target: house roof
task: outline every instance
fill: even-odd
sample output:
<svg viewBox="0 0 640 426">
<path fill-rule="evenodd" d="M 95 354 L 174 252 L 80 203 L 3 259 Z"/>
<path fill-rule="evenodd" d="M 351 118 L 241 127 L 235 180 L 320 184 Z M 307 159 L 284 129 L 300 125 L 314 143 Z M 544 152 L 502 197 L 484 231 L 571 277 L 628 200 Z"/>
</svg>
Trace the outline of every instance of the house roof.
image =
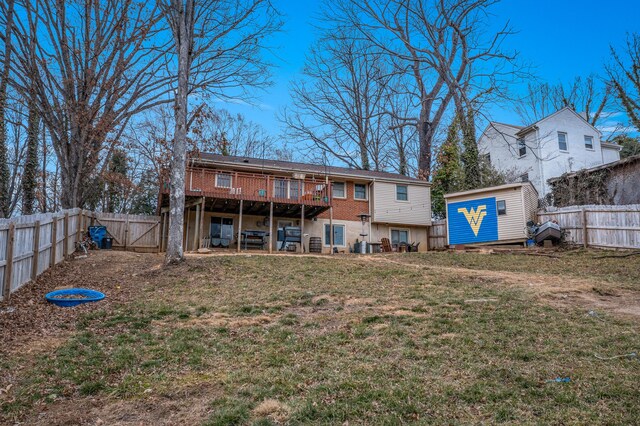
<svg viewBox="0 0 640 426">
<path fill-rule="evenodd" d="M 199 157 L 193 157 L 192 160 L 196 163 L 218 165 L 230 167 L 240 167 L 245 170 L 262 171 L 298 172 L 325 176 L 336 176 L 346 178 L 359 179 L 367 181 L 381 180 L 386 181 L 405 182 L 427 186 L 431 186 L 429 182 L 415 178 L 393 173 L 377 171 L 353 169 L 344 167 L 329 166 L 296 162 L 255 158 L 238 156 L 225 156 L 217 154 L 205 153 L 200 153 Z"/>
<path fill-rule="evenodd" d="M 529 182 L 516 182 L 518 183 L 513 183 L 496 186 L 477 189 L 459 192 L 444 195 L 444 198 L 452 198 L 482 193 L 502 190 L 514 188 L 519 188 L 528 185 L 532 187 L 535 192 L 535 187 Z"/>
<path fill-rule="evenodd" d="M 570 177 L 574 177 L 579 174 L 589 173 L 609 168 L 615 168 L 640 161 L 640 155 L 635 155 L 613 162 L 605 164 L 590 168 L 582 169 L 578 171 L 574 172 L 566 173 L 564 175 L 557 177 L 548 179 L 547 182 L 552 183 L 564 178 Z"/>
<path fill-rule="evenodd" d="M 602 132 L 594 126 L 587 120 L 585 118 L 582 114 L 577 113 L 573 108 L 569 107 L 563 107 L 563 108 L 551 114 L 546 116 L 535 122 L 530 125 L 523 128 L 518 132 L 518 135 L 523 135 L 533 130 L 537 129 L 539 123 L 545 121 L 566 110 L 568 110 L 585 123 L 594 129 L 600 135 L 602 135 Z"/>
</svg>

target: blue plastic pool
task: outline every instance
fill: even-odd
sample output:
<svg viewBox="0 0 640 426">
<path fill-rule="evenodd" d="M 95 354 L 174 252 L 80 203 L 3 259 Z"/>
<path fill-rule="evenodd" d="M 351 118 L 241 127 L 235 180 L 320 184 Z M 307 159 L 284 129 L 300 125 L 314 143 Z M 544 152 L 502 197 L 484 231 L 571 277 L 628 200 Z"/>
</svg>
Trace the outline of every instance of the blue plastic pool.
<svg viewBox="0 0 640 426">
<path fill-rule="evenodd" d="M 105 294 L 98 291 L 80 288 L 73 288 L 71 289 L 57 290 L 46 294 L 45 297 L 47 301 L 61 307 L 70 307 L 85 303 L 99 301 L 105 298 Z M 75 298 L 71 297 L 63 298 L 57 298 L 61 296 L 75 296 L 73 295 L 82 296 Z"/>
</svg>

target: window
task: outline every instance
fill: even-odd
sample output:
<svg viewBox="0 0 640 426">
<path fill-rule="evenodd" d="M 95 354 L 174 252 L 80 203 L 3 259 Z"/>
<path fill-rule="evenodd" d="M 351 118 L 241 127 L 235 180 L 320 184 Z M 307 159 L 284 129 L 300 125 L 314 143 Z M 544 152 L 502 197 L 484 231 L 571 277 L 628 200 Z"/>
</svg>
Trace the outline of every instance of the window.
<svg viewBox="0 0 640 426">
<path fill-rule="evenodd" d="M 592 150 L 594 149 L 593 144 L 593 137 L 589 136 L 584 136 L 585 146 L 586 149 Z"/>
<path fill-rule="evenodd" d="M 333 236 L 334 246 L 345 246 L 345 225 L 333 225 Z M 324 225 L 325 242 L 325 246 L 330 246 L 331 244 L 330 227 L 329 223 Z"/>
<path fill-rule="evenodd" d="M 408 187 L 405 185 L 396 185 L 396 200 L 399 201 L 408 201 Z"/>
<path fill-rule="evenodd" d="M 497 201 L 497 209 L 498 215 L 506 215 L 506 201 L 502 200 L 498 200 L 500 201 Z"/>
<path fill-rule="evenodd" d="M 301 182 L 296 180 L 291 180 L 293 181 L 289 181 L 289 198 L 292 199 L 297 199 L 300 197 L 301 193 L 302 184 Z"/>
<path fill-rule="evenodd" d="M 397 245 L 401 243 L 404 243 L 409 244 L 409 232 L 408 230 L 396 229 L 391 229 L 391 242 L 393 245 Z"/>
<path fill-rule="evenodd" d="M 355 184 L 354 187 L 354 199 L 362 200 L 366 200 L 367 198 L 367 188 L 365 184 Z"/>
<path fill-rule="evenodd" d="M 274 182 L 274 197 L 277 198 L 288 198 L 288 181 L 284 179 L 275 179 Z"/>
<path fill-rule="evenodd" d="M 222 239 L 233 240 L 233 219 L 231 218 L 212 217 L 211 220 L 210 231 L 210 235 L 212 239 Z"/>
<path fill-rule="evenodd" d="M 562 151 L 568 151 L 567 138 L 567 134 L 563 132 L 558 132 L 558 138 L 559 150 Z"/>
<path fill-rule="evenodd" d="M 231 181 L 232 179 L 231 174 L 227 173 L 220 173 L 216 174 L 215 182 L 215 186 L 221 188 L 231 188 Z"/>
<path fill-rule="evenodd" d="M 332 192 L 333 198 L 346 198 L 345 186 L 345 182 L 333 182 L 332 185 Z"/>
<path fill-rule="evenodd" d="M 525 141 L 523 138 L 521 138 L 517 140 L 518 144 L 518 153 L 520 157 L 522 157 L 526 155 L 527 149 Z"/>
</svg>

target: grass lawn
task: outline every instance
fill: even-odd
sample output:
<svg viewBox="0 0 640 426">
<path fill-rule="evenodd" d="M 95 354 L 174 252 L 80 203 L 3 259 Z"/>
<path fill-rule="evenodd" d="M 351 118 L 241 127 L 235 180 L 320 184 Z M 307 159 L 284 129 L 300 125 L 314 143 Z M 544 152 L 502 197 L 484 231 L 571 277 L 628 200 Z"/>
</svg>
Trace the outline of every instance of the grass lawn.
<svg viewBox="0 0 640 426">
<path fill-rule="evenodd" d="M 70 319 L 51 316 L 48 324 L 61 336 L 31 351 L 34 341 L 41 340 L 40 331 L 19 331 L 27 337 L 0 355 L 0 388 L 10 388 L 0 394 L 0 422 L 23 421 L 27 424 L 199 424 L 211 425 L 344 424 L 638 424 L 640 417 L 640 358 L 622 355 L 640 351 L 640 256 L 617 259 L 600 259 L 604 252 L 580 251 L 560 254 L 559 259 L 525 255 L 438 253 L 363 257 L 237 256 L 190 257 L 184 266 L 161 269 L 159 256 L 100 252 L 93 257 L 106 266 L 128 265 L 113 283 L 108 268 L 98 273 L 91 259 L 75 264 L 100 275 L 102 290 L 117 301 L 85 307 Z M 569 383 L 550 381 L 558 377 L 570 377 Z M 119 291 L 126 292 L 127 298 L 117 299 Z"/>
</svg>

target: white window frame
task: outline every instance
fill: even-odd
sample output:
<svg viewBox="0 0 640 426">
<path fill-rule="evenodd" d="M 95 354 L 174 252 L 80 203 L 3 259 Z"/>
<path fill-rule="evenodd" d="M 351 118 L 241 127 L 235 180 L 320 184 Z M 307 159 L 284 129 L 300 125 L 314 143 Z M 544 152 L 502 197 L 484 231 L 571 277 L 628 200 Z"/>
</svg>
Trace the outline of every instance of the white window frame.
<svg viewBox="0 0 640 426">
<path fill-rule="evenodd" d="M 339 244 L 335 243 L 335 237 L 333 246 L 336 247 L 346 247 L 347 243 L 346 229 L 346 225 L 337 223 L 332 223 L 334 228 L 338 227 L 342 227 L 343 229 L 343 244 Z M 328 223 L 324 223 L 323 226 L 323 235 L 324 245 L 325 247 L 329 247 L 331 246 L 331 242 L 330 240 L 326 241 L 326 231 L 327 227 L 332 226 Z M 333 232 L 333 229 L 331 229 L 330 232 Z"/>
<path fill-rule="evenodd" d="M 524 138 L 518 138 L 517 141 L 518 157 L 521 158 L 525 157 L 527 154 L 527 148 L 526 143 Z M 525 154 L 521 153 L 521 151 L 524 147 L 524 153 Z"/>
<path fill-rule="evenodd" d="M 568 134 L 565 132 L 561 132 L 559 131 L 557 132 L 558 136 L 558 147 L 560 152 L 569 152 L 568 145 Z M 560 135 L 564 135 L 565 145 L 565 149 L 562 149 L 560 146 Z"/>
<path fill-rule="evenodd" d="M 354 183 L 354 200 L 367 201 L 368 199 L 368 188 L 367 184 L 358 183 Z M 357 194 L 356 187 L 358 185 L 363 186 L 364 188 L 364 198 L 360 198 L 355 195 Z"/>
<path fill-rule="evenodd" d="M 409 203 L 409 185 L 403 184 L 396 184 L 395 193 L 395 198 L 397 202 Z M 406 195 L 407 199 L 406 200 L 402 200 L 398 198 L 398 188 L 401 187 L 405 187 L 406 189 Z"/>
<path fill-rule="evenodd" d="M 220 172 L 215 174 L 215 187 L 218 188 L 224 188 L 229 189 L 233 187 L 233 174 L 224 172 Z M 229 178 L 229 182 L 228 186 L 226 185 L 221 185 L 219 182 L 219 176 L 222 176 L 220 175 L 228 176 Z"/>
<path fill-rule="evenodd" d="M 595 151 L 594 143 L 594 139 L 593 136 L 588 135 L 584 135 L 585 149 L 591 151 Z M 587 144 L 587 142 L 588 139 L 591 141 L 590 146 L 591 144 L 590 148 Z"/>
<path fill-rule="evenodd" d="M 346 182 L 341 182 L 337 181 L 331 183 L 332 185 L 332 198 L 342 199 L 346 199 L 347 197 L 347 186 Z M 338 184 L 344 185 L 343 186 L 343 191 L 344 195 L 342 196 L 336 196 L 335 193 L 333 186 L 333 185 Z"/>
<path fill-rule="evenodd" d="M 408 228 L 403 228 L 391 227 L 393 228 L 389 228 L 389 240 L 392 245 L 395 243 L 393 243 L 393 239 L 392 237 L 393 231 L 403 232 L 407 232 L 407 242 L 406 242 L 409 246 L 411 243 L 411 230 Z"/>
</svg>

